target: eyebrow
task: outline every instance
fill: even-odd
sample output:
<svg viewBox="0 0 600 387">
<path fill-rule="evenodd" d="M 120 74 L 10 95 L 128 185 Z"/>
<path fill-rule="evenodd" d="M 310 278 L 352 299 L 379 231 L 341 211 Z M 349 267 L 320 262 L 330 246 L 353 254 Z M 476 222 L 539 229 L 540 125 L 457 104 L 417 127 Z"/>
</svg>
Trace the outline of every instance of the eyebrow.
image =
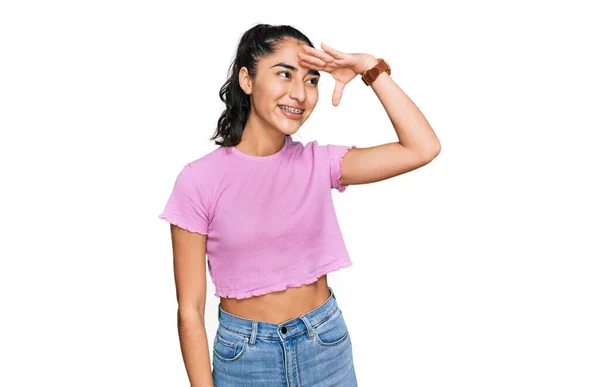
<svg viewBox="0 0 600 387">
<path fill-rule="evenodd" d="M 296 72 L 299 70 L 294 66 L 284 63 L 279 63 L 274 65 L 270 67 L 272 68 L 278 66 L 286 68 Z M 319 72 L 315 70 L 309 69 L 308 72 L 309 74 L 314 75 L 320 77 L 320 73 Z"/>
</svg>

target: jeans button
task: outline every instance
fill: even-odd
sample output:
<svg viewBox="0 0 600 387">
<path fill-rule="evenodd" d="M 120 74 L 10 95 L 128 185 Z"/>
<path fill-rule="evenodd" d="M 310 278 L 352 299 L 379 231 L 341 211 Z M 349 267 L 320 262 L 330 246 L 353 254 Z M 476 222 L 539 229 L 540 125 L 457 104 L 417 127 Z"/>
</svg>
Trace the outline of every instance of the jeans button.
<svg viewBox="0 0 600 387">
<path fill-rule="evenodd" d="M 281 328 L 281 332 L 285 334 L 287 332 L 287 328 L 285 326 Z"/>
</svg>

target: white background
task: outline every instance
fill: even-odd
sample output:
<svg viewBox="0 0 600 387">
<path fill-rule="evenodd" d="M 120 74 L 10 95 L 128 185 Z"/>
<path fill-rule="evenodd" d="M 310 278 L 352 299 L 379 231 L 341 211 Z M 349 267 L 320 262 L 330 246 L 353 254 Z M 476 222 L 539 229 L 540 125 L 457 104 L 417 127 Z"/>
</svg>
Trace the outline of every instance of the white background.
<svg viewBox="0 0 600 387">
<path fill-rule="evenodd" d="M 340 225 L 354 265 L 328 275 L 350 330 L 360 386 L 545 386 L 600 386 L 599 187 L 599 23 L 591 2 L 521 1 L 485 2 L 301 2 L 61 1 L 12 1 L 0 5 L 0 151 L 2 231 L 0 235 L 0 342 L 1 386 L 189 386 L 177 337 L 175 289 L 168 222 L 158 219 L 181 167 L 217 147 L 210 139 L 224 106 L 217 96 L 242 33 L 256 23 L 290 24 L 304 32 L 319 49 L 321 41 L 344 52 L 362 52 L 385 58 L 392 66 L 392 77 L 422 110 L 442 142 L 442 152 L 432 163 L 412 172 L 377 183 L 349 187 L 345 193 L 332 192 Z M 316 110 L 293 139 L 365 147 L 396 141 L 396 134 L 375 93 L 357 77 L 346 88 L 339 107 L 332 106 L 333 78 L 325 73 Z M 209 280 L 206 323 L 210 342 L 217 326 L 217 299 Z"/>
</svg>

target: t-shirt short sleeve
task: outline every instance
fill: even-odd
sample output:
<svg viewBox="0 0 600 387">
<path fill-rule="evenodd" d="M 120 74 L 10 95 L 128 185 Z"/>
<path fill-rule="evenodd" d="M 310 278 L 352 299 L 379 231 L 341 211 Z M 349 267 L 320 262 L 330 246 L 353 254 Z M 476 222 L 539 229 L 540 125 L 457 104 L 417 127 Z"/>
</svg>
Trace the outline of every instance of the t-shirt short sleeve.
<svg viewBox="0 0 600 387">
<path fill-rule="evenodd" d="M 192 166 L 189 163 L 185 165 L 176 178 L 174 186 L 163 212 L 159 216 L 160 219 L 164 219 L 170 223 L 185 229 L 189 231 L 208 235 L 209 217 L 209 207 L 206 196 L 202 191 L 201 187 L 194 177 Z"/>
<path fill-rule="evenodd" d="M 332 189 L 335 188 L 340 192 L 344 192 L 347 186 L 342 186 L 340 182 L 342 171 L 342 160 L 348 151 L 349 150 L 357 147 L 354 145 L 347 146 L 345 145 L 340 145 L 329 144 L 320 146 L 324 151 L 324 155 L 329 165 L 330 185 Z"/>
</svg>

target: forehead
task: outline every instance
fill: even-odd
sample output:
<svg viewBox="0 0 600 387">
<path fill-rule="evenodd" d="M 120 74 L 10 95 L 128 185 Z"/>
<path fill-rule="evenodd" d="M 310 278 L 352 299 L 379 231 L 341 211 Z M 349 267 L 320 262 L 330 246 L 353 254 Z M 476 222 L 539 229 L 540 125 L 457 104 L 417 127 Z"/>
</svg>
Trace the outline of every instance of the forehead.
<svg viewBox="0 0 600 387">
<path fill-rule="evenodd" d="M 319 72 L 313 69 L 307 69 L 299 64 L 298 52 L 304 52 L 302 45 L 306 44 L 305 42 L 294 39 L 286 39 L 278 44 L 277 49 L 270 55 L 262 59 L 258 65 L 266 69 L 281 70 L 285 68 L 277 65 L 278 64 L 283 64 L 292 66 L 298 69 L 302 72 L 304 71 L 314 75 L 320 75 Z"/>
<path fill-rule="evenodd" d="M 270 67 L 271 66 L 278 62 L 284 62 L 289 63 L 290 61 L 297 62 L 298 60 L 298 53 L 303 51 L 302 46 L 303 43 L 296 40 L 288 39 L 277 43 L 273 52 L 268 56 L 262 58 L 261 62 L 262 62 Z"/>
<path fill-rule="evenodd" d="M 287 38 L 282 41 L 277 43 L 276 49 L 268 58 L 275 61 L 275 58 L 290 57 L 297 59 L 297 53 L 303 51 L 302 46 L 307 43 L 291 38 Z"/>
</svg>

